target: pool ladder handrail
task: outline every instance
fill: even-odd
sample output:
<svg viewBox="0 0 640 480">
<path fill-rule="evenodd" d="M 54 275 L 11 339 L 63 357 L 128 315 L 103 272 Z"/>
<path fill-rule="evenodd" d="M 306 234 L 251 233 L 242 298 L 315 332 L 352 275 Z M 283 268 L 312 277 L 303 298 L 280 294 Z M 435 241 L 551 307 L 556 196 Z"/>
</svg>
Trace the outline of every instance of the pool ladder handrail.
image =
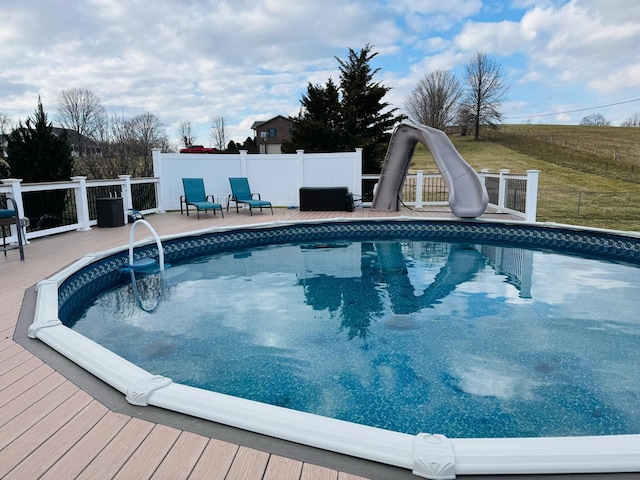
<svg viewBox="0 0 640 480">
<path fill-rule="evenodd" d="M 152 234 L 156 242 L 158 248 L 159 260 L 159 267 L 162 272 L 164 269 L 164 253 L 162 244 L 158 235 L 154 228 L 145 220 L 140 219 L 135 221 L 132 225 L 130 232 L 129 239 L 129 265 L 132 269 L 134 266 L 133 254 L 134 242 L 134 234 L 136 226 L 140 223 L 144 224 Z"/>
</svg>

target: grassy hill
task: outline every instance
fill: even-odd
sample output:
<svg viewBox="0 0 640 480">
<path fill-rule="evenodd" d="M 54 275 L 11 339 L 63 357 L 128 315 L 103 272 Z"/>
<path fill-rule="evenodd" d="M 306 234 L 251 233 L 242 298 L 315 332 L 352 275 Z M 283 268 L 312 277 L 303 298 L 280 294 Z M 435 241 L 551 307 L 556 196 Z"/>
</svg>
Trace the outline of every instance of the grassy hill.
<svg viewBox="0 0 640 480">
<path fill-rule="evenodd" d="M 540 170 L 537 220 L 623 230 L 640 231 L 640 182 L 640 144 L 640 128 L 563 126 L 543 125 L 505 125 L 498 131 L 487 131 L 479 142 L 468 136 L 451 135 L 450 138 L 464 159 L 477 170 L 488 168 L 492 173 L 507 167 L 514 173 L 522 173 L 530 169 Z M 412 170 L 422 170 L 426 172 L 437 172 L 437 168 L 428 150 L 419 144 L 413 157 Z"/>
</svg>

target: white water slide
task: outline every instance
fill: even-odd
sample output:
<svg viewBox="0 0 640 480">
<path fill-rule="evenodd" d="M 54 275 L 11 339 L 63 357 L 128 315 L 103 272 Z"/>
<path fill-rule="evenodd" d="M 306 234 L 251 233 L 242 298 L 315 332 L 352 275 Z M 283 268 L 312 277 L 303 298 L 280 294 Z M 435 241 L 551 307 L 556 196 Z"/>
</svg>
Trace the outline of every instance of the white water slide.
<svg viewBox="0 0 640 480">
<path fill-rule="evenodd" d="M 411 162 L 416 144 L 420 142 L 428 148 L 434 159 L 436 164 L 447 184 L 449 193 L 449 205 L 454 215 L 464 218 L 474 218 L 483 214 L 488 203 L 488 195 L 483 181 L 467 162 L 460 155 L 445 133 L 440 130 L 423 125 L 416 126 L 405 124 L 399 124 L 393 134 L 386 155 L 379 182 L 373 200 L 372 209 L 382 211 L 399 211 L 402 186 Z"/>
</svg>

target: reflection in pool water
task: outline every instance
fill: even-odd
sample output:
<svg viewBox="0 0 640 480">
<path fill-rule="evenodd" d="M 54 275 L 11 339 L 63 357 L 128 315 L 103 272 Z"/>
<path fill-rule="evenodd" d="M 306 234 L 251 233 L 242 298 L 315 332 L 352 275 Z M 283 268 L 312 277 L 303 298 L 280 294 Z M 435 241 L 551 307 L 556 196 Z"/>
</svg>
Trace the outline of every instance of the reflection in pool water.
<svg viewBox="0 0 640 480">
<path fill-rule="evenodd" d="M 66 320 L 74 329 L 152 373 L 166 376 L 177 382 L 232 395 L 404 433 L 437 432 L 450 437 L 511 437 L 597 435 L 635 433 L 640 430 L 640 379 L 636 373 L 640 362 L 640 323 L 637 316 L 640 288 L 640 269 L 634 266 L 531 250 L 494 246 L 405 240 L 290 244 L 223 253 L 172 266 L 165 272 L 136 279 L 137 304 L 130 280 L 98 297 L 88 309 Z"/>
</svg>

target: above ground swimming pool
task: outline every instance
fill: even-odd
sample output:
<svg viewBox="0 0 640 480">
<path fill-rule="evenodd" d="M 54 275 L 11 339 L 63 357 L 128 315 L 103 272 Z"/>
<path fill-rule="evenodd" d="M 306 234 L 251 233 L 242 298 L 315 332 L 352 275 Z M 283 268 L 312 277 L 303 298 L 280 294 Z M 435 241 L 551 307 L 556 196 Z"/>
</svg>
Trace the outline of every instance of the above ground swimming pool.
<svg viewBox="0 0 640 480">
<path fill-rule="evenodd" d="M 599 471 L 634 471 L 640 468 L 640 319 L 640 247 L 637 238 L 604 232 L 479 222 L 369 220 L 357 222 L 320 222 L 201 232 L 163 240 L 165 259 L 171 265 L 164 271 L 133 272 L 123 251 L 113 251 L 83 261 L 42 285 L 57 284 L 58 319 L 35 322 L 29 334 L 61 347 L 61 352 L 126 394 L 130 403 L 156 405 L 266 434 L 408 468 L 426 478 L 450 478 L 457 473 L 559 473 Z M 136 258 L 157 256 L 155 245 L 138 247 Z M 83 351 L 84 346 L 99 350 L 96 356 Z"/>
</svg>

